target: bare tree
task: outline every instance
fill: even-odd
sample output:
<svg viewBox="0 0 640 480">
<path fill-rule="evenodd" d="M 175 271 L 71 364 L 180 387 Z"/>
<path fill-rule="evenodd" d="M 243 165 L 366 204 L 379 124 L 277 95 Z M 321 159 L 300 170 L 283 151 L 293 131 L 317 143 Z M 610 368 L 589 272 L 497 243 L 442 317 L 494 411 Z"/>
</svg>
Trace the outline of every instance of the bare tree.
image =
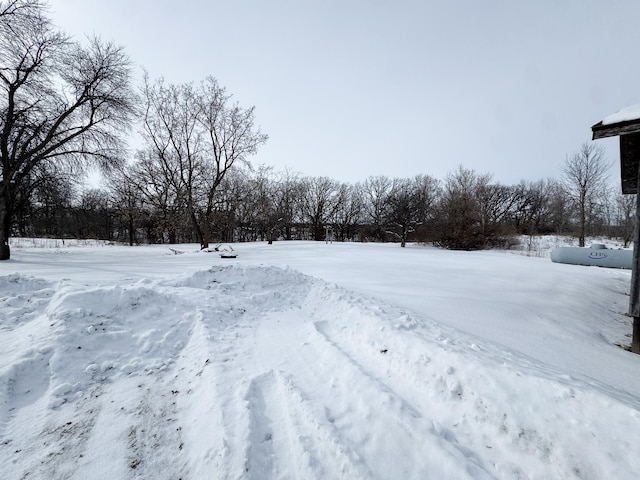
<svg viewBox="0 0 640 480">
<path fill-rule="evenodd" d="M 119 178 L 123 175 L 116 176 L 115 182 L 121 184 L 130 182 L 134 184 L 141 198 L 143 207 L 148 210 L 147 227 L 155 241 L 167 242 L 172 244 L 178 241 L 178 233 L 183 227 L 192 225 L 188 219 L 183 218 L 186 212 L 185 193 L 180 178 L 180 173 L 175 163 L 157 155 L 153 150 L 136 152 L 136 161 L 122 174 L 127 178 Z M 118 192 L 118 186 L 114 192 Z"/>
<path fill-rule="evenodd" d="M 351 240 L 355 232 L 355 227 L 358 223 L 360 219 L 363 207 L 363 203 L 361 187 L 359 184 L 353 185 L 346 183 L 340 183 L 338 190 L 338 199 L 336 209 L 333 216 L 333 227 L 336 239 L 340 241 Z"/>
<path fill-rule="evenodd" d="M 298 174 L 289 170 L 285 170 L 280 176 L 278 180 L 278 187 L 276 192 L 277 196 L 277 208 L 279 217 L 282 225 L 284 238 L 288 240 L 292 240 L 292 235 L 293 225 L 295 221 L 299 220 L 295 214 L 299 210 L 295 207 L 301 203 L 300 199 L 303 194 L 303 190 L 301 184 Z"/>
<path fill-rule="evenodd" d="M 73 41 L 54 28 L 45 14 L 44 3 L 37 0 L 14 0 L 0 3 L 0 256 L 0 260 L 10 259 L 9 239 L 14 218 L 16 193 L 37 167 L 46 168 L 47 164 L 64 163 L 79 170 L 93 159 L 104 169 L 119 162 L 124 145 L 123 132 L 130 122 L 134 111 L 135 96 L 130 87 L 130 61 L 121 48 L 93 37 L 86 46 Z"/>
<path fill-rule="evenodd" d="M 301 201 L 301 208 L 304 220 L 308 222 L 311 227 L 313 239 L 319 241 L 325 239 L 325 227 L 333 216 L 339 205 L 339 183 L 331 178 L 325 177 L 307 177 L 302 180 L 304 192 Z"/>
<path fill-rule="evenodd" d="M 411 179 L 395 179 L 386 201 L 388 207 L 386 219 L 386 224 L 391 228 L 386 232 L 397 238 L 401 243 L 401 247 L 405 247 L 410 234 L 416 231 L 419 226 L 424 224 L 432 213 L 432 209 L 438 194 L 438 181 L 429 176 L 425 175 L 419 175 Z"/>
<path fill-rule="evenodd" d="M 118 224 L 117 230 L 121 235 L 125 232 L 127 233 L 126 237 L 130 246 L 138 243 L 137 232 L 144 207 L 143 208 L 144 196 L 136 180 L 135 171 L 133 173 L 130 168 L 125 167 L 114 170 L 108 175 L 106 184 L 110 196 L 112 200 L 115 219 Z"/>
<path fill-rule="evenodd" d="M 101 189 L 91 189 L 81 192 L 79 196 L 75 201 L 73 207 L 73 215 L 75 223 L 74 238 L 82 239 L 86 239 L 90 238 L 111 240 L 113 237 L 113 211 L 110 198 L 105 190 Z"/>
<path fill-rule="evenodd" d="M 32 228 L 31 232 L 33 236 L 53 236 L 64 239 L 65 234 L 70 234 L 71 230 L 69 222 L 73 200 L 77 193 L 72 182 L 68 181 L 67 174 L 61 169 L 49 168 L 45 169 L 37 167 L 33 170 L 30 181 L 22 182 L 21 193 L 15 201 L 24 203 L 23 208 L 27 205 L 32 214 Z M 20 220 L 18 224 L 20 235 L 24 234 L 24 229 L 21 229 Z M 23 201 L 22 194 L 26 197 Z M 19 216 L 21 212 L 16 212 Z"/>
<path fill-rule="evenodd" d="M 387 198 L 393 186 L 393 182 L 389 177 L 383 176 L 373 176 L 366 179 L 362 188 L 363 192 L 364 210 L 366 221 L 373 225 L 375 239 L 378 241 L 384 241 L 386 232 L 385 223 L 388 207 Z"/>
<path fill-rule="evenodd" d="M 621 193 L 616 195 L 615 199 L 616 217 L 616 222 L 620 230 L 620 235 L 624 242 L 624 246 L 626 249 L 633 239 L 637 196 L 635 195 L 626 195 Z"/>
<path fill-rule="evenodd" d="M 548 216 L 545 222 L 548 224 L 549 230 L 559 234 L 565 233 L 571 221 L 572 214 L 569 195 L 562 181 L 550 180 L 547 186 L 547 190 L 549 206 Z"/>
<path fill-rule="evenodd" d="M 47 6 L 46 2 L 42 0 L 4 0 L 0 2 L 0 22 L 2 22 L 2 28 L 13 34 L 18 34 L 20 29 L 29 28 L 35 22 L 41 21 Z"/>
<path fill-rule="evenodd" d="M 578 217 L 579 233 L 579 246 L 584 247 L 587 226 L 594 218 L 598 212 L 598 209 L 606 199 L 607 193 L 609 163 L 605 160 L 603 147 L 586 141 L 573 156 L 567 158 L 562 170 L 564 185 L 572 202 L 576 209 Z"/>
<path fill-rule="evenodd" d="M 209 77 L 200 84 L 165 85 L 161 79 L 152 84 L 145 78 L 146 113 L 143 132 L 147 143 L 147 151 L 152 153 L 151 157 L 164 165 L 164 170 L 177 178 L 179 182 L 179 190 L 183 192 L 185 204 L 201 248 L 207 248 L 210 241 L 212 220 L 215 209 L 216 190 L 234 163 L 248 161 L 248 157 L 256 153 L 259 146 L 266 142 L 267 137 L 254 127 L 254 107 L 244 108 L 230 102 L 231 98 L 213 77 Z"/>
<path fill-rule="evenodd" d="M 476 187 L 476 195 L 479 209 L 480 227 L 480 234 L 485 247 L 490 247 L 500 240 L 504 242 L 508 227 L 508 221 L 515 210 L 518 194 L 516 188 L 495 183 L 491 183 L 491 175 L 484 175 L 478 178 L 478 184 Z"/>
<path fill-rule="evenodd" d="M 412 180 L 416 198 L 417 208 L 417 216 L 416 231 L 423 234 L 418 236 L 418 240 L 433 239 L 433 221 L 436 215 L 437 205 L 442 193 L 442 189 L 440 181 L 428 175 L 420 174 L 415 176 Z"/>
<path fill-rule="evenodd" d="M 447 248 L 465 250 L 481 248 L 484 244 L 480 234 L 480 210 L 476 194 L 480 176 L 473 170 L 467 169 L 460 165 L 457 170 L 447 175 L 444 185 L 442 196 L 439 206 L 440 210 L 438 217 L 438 234 L 437 243 Z"/>
<path fill-rule="evenodd" d="M 252 220 L 257 234 L 261 240 L 267 239 L 268 244 L 272 244 L 277 234 L 282 221 L 283 220 L 278 208 L 279 187 L 277 178 L 274 173 L 272 167 L 261 165 L 254 171 L 252 176 L 249 181 L 250 192 L 250 196 L 249 200 L 252 204 L 253 216 Z"/>
<path fill-rule="evenodd" d="M 230 242 L 238 240 L 238 232 L 242 235 L 240 239 L 244 241 L 256 239 L 255 232 L 255 224 L 253 223 L 255 206 L 252 201 L 251 185 L 245 171 L 234 168 L 225 176 L 216 189 L 213 202 L 213 209 L 211 217 L 211 224 L 214 229 L 212 233 L 220 241 Z"/>
</svg>

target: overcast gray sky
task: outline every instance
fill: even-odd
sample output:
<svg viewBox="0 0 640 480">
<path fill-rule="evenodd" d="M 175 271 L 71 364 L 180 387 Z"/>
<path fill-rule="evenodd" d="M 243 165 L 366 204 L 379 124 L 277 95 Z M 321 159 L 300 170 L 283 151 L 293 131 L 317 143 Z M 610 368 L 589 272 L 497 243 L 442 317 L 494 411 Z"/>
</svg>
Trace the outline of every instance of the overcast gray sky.
<svg viewBox="0 0 640 480">
<path fill-rule="evenodd" d="M 271 138 L 251 161 L 314 176 L 327 176 L 351 183 L 374 175 L 405 177 L 423 173 L 442 179 L 459 165 L 493 175 L 495 180 L 507 184 L 560 176 L 561 163 L 591 137 L 590 127 L 609 114 L 640 101 L 640 1 L 634 0 L 287 0 L 50 0 L 54 22 L 73 36 L 95 33 L 124 47 L 137 66 L 146 68 L 153 79 L 161 76 L 171 83 L 198 82 L 209 75 L 216 77 L 242 106 L 256 106 L 256 122 Z M 618 140 L 599 140 L 613 164 L 612 177 L 618 182 Z"/>
</svg>

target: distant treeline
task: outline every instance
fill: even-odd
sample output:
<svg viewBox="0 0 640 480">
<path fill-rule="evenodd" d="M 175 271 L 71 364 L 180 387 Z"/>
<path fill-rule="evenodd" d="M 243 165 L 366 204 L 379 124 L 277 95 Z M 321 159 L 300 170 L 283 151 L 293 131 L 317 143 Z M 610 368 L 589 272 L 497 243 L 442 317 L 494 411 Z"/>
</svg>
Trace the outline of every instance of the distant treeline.
<svg viewBox="0 0 640 480">
<path fill-rule="evenodd" d="M 358 184 L 343 183 L 327 177 L 308 177 L 263 167 L 257 169 L 237 168 L 227 174 L 210 200 L 209 235 L 212 242 L 231 242 L 289 240 L 295 239 L 369 242 L 425 242 L 452 249 L 477 249 L 509 246 L 516 235 L 562 234 L 580 236 L 582 215 L 584 215 L 584 234 L 592 236 L 620 237 L 627 243 L 632 239 L 635 196 L 624 196 L 603 188 L 581 205 L 581 198 L 572 191 L 570 179 L 556 180 L 523 181 L 516 185 L 503 185 L 493 181 L 491 174 L 481 174 L 460 166 L 441 181 L 425 174 L 409 178 L 370 177 Z M 87 190 L 77 193 L 67 176 L 44 175 L 19 203 L 13 234 L 24 236 L 110 240 L 131 244 L 200 242 L 191 215 L 201 215 L 209 200 L 188 197 L 168 178 L 149 170 L 150 165 L 141 160 L 111 174 L 104 188 Z"/>
</svg>

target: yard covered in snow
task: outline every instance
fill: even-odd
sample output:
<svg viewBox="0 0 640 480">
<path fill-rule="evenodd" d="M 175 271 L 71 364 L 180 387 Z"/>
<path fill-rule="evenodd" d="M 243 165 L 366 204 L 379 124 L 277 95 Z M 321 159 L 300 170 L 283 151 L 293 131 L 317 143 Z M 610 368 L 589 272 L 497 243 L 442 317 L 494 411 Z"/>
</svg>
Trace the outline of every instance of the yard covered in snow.
<svg viewBox="0 0 640 480">
<path fill-rule="evenodd" d="M 453 479 L 633 479 L 640 470 L 640 358 L 615 345 L 630 343 L 631 321 L 627 316 L 630 271 L 557 264 L 546 258 L 499 251 L 457 252 L 415 245 L 402 249 L 392 244 L 328 244 L 316 242 L 234 244 L 235 260 L 199 251 L 195 245 L 167 246 L 65 246 L 13 246 L 11 261 L 0 262 L 0 479 L 86 479 L 143 478 L 166 479 L 246 478 Z"/>
</svg>

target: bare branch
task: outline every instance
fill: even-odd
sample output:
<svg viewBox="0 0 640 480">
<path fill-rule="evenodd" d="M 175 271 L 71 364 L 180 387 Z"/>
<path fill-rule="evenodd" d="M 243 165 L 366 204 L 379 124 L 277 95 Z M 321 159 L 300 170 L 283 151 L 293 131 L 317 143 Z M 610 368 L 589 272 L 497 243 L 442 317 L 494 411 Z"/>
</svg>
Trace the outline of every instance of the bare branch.
<svg viewBox="0 0 640 480">
<path fill-rule="evenodd" d="M 0 258 L 8 257 L 8 237 L 13 206 L 12 191 L 28 180 L 32 172 L 41 165 L 62 162 L 81 167 L 93 161 L 104 170 L 121 161 L 126 143 L 122 140 L 135 114 L 136 97 L 130 86 L 130 61 L 121 48 L 97 38 L 89 38 L 86 45 L 74 42 L 53 27 L 46 15 L 44 3 L 39 1 L 13 0 L 0 3 L 0 216 Z"/>
<path fill-rule="evenodd" d="M 203 248 L 208 245 L 208 230 L 215 204 L 215 194 L 225 177 L 236 162 L 244 163 L 267 138 L 254 127 L 254 108 L 244 109 L 236 105 L 229 105 L 230 97 L 212 76 L 199 84 L 165 85 L 162 79 L 151 84 L 147 76 L 143 90 L 146 100 L 144 136 L 146 140 L 149 157 L 171 167 L 164 170 L 167 174 L 175 172 L 180 181 L 180 189 L 195 230 Z"/>
</svg>

